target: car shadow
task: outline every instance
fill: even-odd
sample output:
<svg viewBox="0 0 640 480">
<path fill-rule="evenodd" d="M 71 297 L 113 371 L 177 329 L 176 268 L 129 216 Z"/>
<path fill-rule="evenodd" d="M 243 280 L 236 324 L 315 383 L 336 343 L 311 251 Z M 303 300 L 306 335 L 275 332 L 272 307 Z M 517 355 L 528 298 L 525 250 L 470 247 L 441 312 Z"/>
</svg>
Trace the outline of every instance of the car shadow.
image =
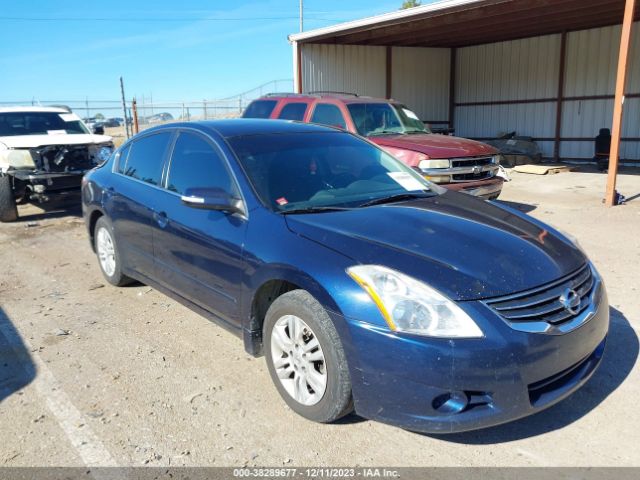
<svg viewBox="0 0 640 480">
<path fill-rule="evenodd" d="M 46 202 L 41 204 L 37 203 L 33 204 L 29 203 L 18 206 L 19 218 L 15 223 L 25 223 L 65 217 L 82 217 L 81 200 L 80 193 L 72 194 L 61 200 Z"/>
<path fill-rule="evenodd" d="M 510 201 L 506 201 L 498 199 L 495 202 L 520 211 L 524 213 L 530 212 L 536 209 L 537 205 L 528 204 Z"/>
<path fill-rule="evenodd" d="M 8 397 L 22 389 L 32 381 L 36 375 L 36 368 L 32 358 L 20 335 L 4 310 L 0 306 L 0 403 Z"/>
<path fill-rule="evenodd" d="M 526 418 L 502 425 L 481 430 L 456 434 L 438 435 L 429 434 L 430 437 L 454 443 L 481 445 L 496 444 L 510 442 L 539 435 L 562 428 L 580 419 L 606 400 L 608 396 L 620 386 L 630 373 L 637 360 L 640 346 L 638 337 L 623 313 L 614 308 L 610 308 L 610 316 L 611 320 L 605 353 L 601 364 L 591 379 L 580 389 L 563 401 L 548 409 Z"/>
</svg>

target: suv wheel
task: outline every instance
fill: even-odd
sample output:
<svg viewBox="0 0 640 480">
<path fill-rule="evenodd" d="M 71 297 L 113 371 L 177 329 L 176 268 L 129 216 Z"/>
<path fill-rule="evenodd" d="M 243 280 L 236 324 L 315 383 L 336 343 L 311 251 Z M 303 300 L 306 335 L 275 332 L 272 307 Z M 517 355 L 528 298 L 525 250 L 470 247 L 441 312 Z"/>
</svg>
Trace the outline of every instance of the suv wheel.
<svg viewBox="0 0 640 480">
<path fill-rule="evenodd" d="M 100 268 L 106 280 L 111 284 L 115 286 L 124 286 L 133 280 L 122 273 L 120 256 L 114 239 L 112 225 L 104 216 L 99 218 L 96 223 L 94 235 L 94 244 L 96 253 L 98 257 Z"/>
<path fill-rule="evenodd" d="M 9 222 L 17 220 L 18 214 L 10 176 L 0 175 L 0 222 Z"/>
<path fill-rule="evenodd" d="M 334 421 L 350 413 L 353 409 L 350 378 L 345 353 L 336 329 L 323 307 L 305 290 L 294 290 L 277 298 L 270 307 L 266 315 L 264 326 L 264 334 L 267 365 L 272 379 L 285 402 L 296 412 L 302 416 L 311 420 L 324 423 Z"/>
</svg>

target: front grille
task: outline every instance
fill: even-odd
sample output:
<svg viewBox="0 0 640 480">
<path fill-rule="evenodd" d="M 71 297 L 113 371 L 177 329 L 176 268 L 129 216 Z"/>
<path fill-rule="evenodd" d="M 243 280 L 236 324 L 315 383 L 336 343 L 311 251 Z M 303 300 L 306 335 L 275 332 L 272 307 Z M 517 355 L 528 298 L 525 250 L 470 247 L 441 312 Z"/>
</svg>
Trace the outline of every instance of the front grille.
<svg viewBox="0 0 640 480">
<path fill-rule="evenodd" d="M 476 174 L 472 173 L 462 174 L 455 174 L 451 176 L 454 181 L 464 181 L 483 180 L 491 178 L 495 175 L 493 171 L 483 171 L 485 172 L 480 172 Z"/>
<path fill-rule="evenodd" d="M 462 182 L 486 180 L 494 177 L 499 166 L 494 163 L 492 155 L 484 157 L 478 157 L 456 158 L 451 159 L 451 168 L 446 172 L 443 171 L 443 174 L 451 174 L 451 182 Z"/>
<path fill-rule="evenodd" d="M 451 161 L 451 166 L 454 168 L 461 167 L 465 167 L 480 166 L 489 165 L 493 163 L 493 157 L 476 157 L 453 159 Z"/>
<path fill-rule="evenodd" d="M 488 300 L 484 302 L 505 320 L 510 323 L 529 322 L 545 322 L 552 325 L 560 325 L 570 321 L 582 313 L 589 305 L 591 301 L 591 295 L 596 283 L 591 267 L 587 264 L 575 272 L 564 278 L 540 288 L 502 298 Z M 580 300 L 571 308 L 567 308 L 562 300 L 562 296 L 569 292 L 574 292 Z M 569 293 L 569 298 L 573 297 L 573 293 Z"/>
<path fill-rule="evenodd" d="M 59 173 L 85 171 L 92 168 L 97 164 L 94 159 L 90 154 L 88 145 L 52 145 L 36 148 L 31 151 L 35 151 L 36 158 L 39 158 L 40 168 L 48 172 Z"/>
</svg>

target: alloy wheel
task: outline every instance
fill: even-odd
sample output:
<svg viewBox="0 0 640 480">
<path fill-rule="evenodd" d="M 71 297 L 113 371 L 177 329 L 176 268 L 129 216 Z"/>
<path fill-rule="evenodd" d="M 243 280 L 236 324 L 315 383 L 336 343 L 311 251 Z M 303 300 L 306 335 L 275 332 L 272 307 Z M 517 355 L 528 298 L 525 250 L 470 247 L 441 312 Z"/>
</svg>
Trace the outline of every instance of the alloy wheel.
<svg viewBox="0 0 640 480">
<path fill-rule="evenodd" d="M 271 335 L 271 353 L 274 367 L 278 378 L 289 395 L 302 405 L 311 406 L 320 402 L 327 388 L 327 375 L 325 359 L 321 346 L 316 336 L 309 326 L 300 318 L 294 315 L 285 315 L 275 322 Z"/>
<path fill-rule="evenodd" d="M 106 228 L 102 227 L 97 231 L 97 242 L 96 242 L 98 258 L 101 266 L 106 275 L 110 277 L 114 275 L 116 269 L 115 248 L 110 233 Z"/>
</svg>

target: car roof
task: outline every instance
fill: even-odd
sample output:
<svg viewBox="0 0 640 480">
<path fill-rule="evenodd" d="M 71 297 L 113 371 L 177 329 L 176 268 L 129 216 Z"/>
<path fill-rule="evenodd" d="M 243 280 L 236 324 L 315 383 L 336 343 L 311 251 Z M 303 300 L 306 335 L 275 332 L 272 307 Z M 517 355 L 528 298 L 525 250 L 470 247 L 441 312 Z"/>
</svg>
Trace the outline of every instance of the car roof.
<svg viewBox="0 0 640 480">
<path fill-rule="evenodd" d="M 42 112 L 65 113 L 69 113 L 69 111 L 65 109 L 57 107 L 28 106 L 12 106 L 10 107 L 0 107 L 0 113 L 15 112 Z"/>
<path fill-rule="evenodd" d="M 235 119 L 213 120 L 166 124 L 156 129 L 188 127 L 193 128 L 198 128 L 204 131 L 212 131 L 226 138 L 238 136 L 289 133 L 329 133 L 342 132 L 342 130 L 320 125 L 292 121 L 284 120 L 258 119 L 248 119 L 239 118 Z"/>
<path fill-rule="evenodd" d="M 359 96 L 355 94 L 335 92 L 331 92 L 321 93 L 316 93 L 301 94 L 287 93 L 280 94 L 278 93 L 265 95 L 256 100 L 273 100 L 278 101 L 283 100 L 293 102 L 297 100 L 310 100 L 327 99 L 338 100 L 346 104 L 357 103 L 400 103 L 393 99 L 388 99 L 365 96 Z"/>
</svg>

